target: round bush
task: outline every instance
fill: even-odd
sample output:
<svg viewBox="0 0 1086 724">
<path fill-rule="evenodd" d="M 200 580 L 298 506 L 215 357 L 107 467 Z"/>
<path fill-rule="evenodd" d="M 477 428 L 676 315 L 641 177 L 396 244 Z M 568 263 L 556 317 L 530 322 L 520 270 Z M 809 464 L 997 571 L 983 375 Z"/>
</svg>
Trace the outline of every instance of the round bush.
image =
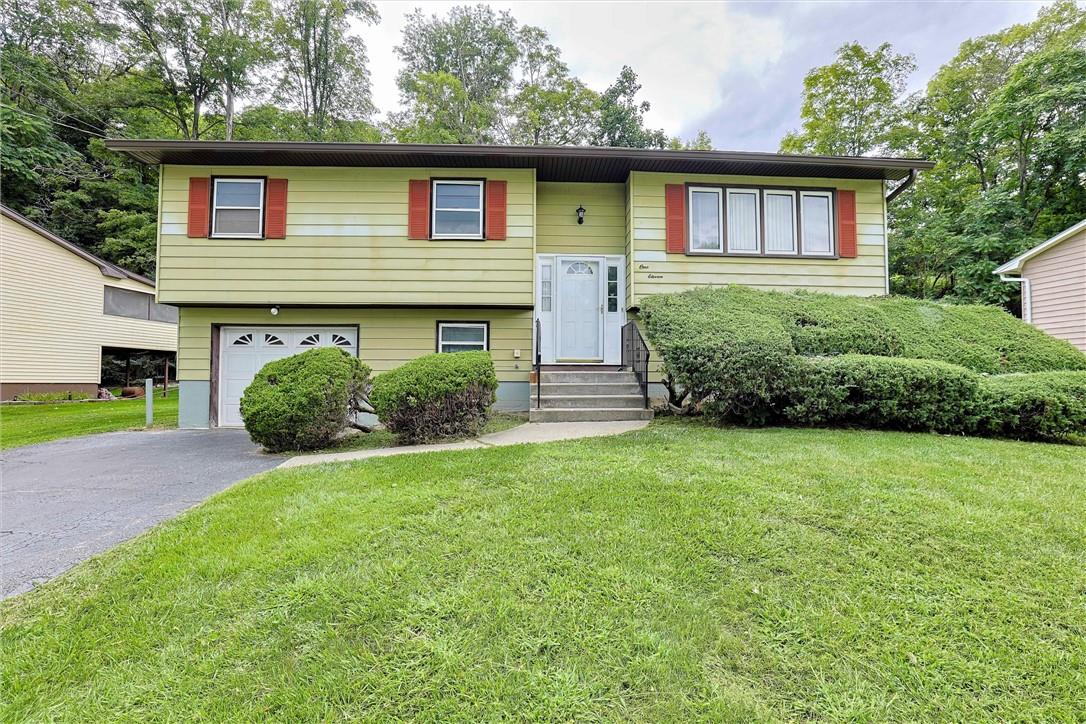
<svg viewBox="0 0 1086 724">
<path fill-rule="evenodd" d="M 436 439 L 469 437 L 478 434 L 486 423 L 498 384 L 492 358 L 487 351 L 441 353 L 424 356 L 377 376 L 369 399 L 380 421 L 403 442 L 408 444 Z"/>
<path fill-rule="evenodd" d="M 982 388 L 986 410 L 978 430 L 981 434 L 1036 440 L 1063 440 L 1071 436 L 1086 437 L 1086 372 L 1065 371 L 993 376 L 983 380 Z"/>
<path fill-rule="evenodd" d="M 348 427 L 351 416 L 360 409 L 369 387 L 370 368 L 348 352 L 338 348 L 319 348 L 267 363 L 257 374 L 254 380 L 244 391 L 241 401 L 241 414 L 245 427 L 253 440 L 271 452 L 290 450 L 312 450 L 326 446 Z"/>
</svg>

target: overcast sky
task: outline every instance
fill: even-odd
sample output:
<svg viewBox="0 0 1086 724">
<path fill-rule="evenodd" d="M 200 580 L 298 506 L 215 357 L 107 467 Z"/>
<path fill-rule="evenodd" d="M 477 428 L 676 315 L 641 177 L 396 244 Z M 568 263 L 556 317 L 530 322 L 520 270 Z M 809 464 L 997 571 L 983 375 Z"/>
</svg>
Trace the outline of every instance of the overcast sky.
<svg viewBox="0 0 1086 724">
<path fill-rule="evenodd" d="M 624 64 L 632 65 L 643 85 L 641 98 L 653 104 L 646 122 L 687 139 L 703 128 L 709 132 L 717 149 L 775 151 L 783 134 L 799 125 L 802 79 L 809 68 L 830 62 L 837 47 L 855 39 L 870 48 L 889 40 L 899 52 L 914 53 L 919 67 L 911 85 L 919 90 L 936 69 L 955 55 L 961 41 L 1033 18 L 1044 2 L 1011 2 L 814 2 L 606 2 L 549 0 L 545 1 L 487 2 L 497 9 L 509 9 L 520 23 L 543 27 L 560 50 L 572 73 L 600 92 L 612 82 Z M 369 53 L 375 102 L 382 113 L 400 107 L 395 78 L 400 66 L 393 49 L 399 42 L 405 16 L 418 6 L 428 13 L 445 14 L 450 7 L 464 2 L 421 2 L 377 1 L 382 23 L 362 31 Z"/>
</svg>

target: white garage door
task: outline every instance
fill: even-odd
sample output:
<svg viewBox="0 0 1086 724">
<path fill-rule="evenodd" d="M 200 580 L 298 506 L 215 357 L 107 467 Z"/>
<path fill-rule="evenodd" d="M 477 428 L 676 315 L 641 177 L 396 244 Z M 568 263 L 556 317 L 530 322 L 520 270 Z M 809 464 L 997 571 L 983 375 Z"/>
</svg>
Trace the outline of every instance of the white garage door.
<svg viewBox="0 0 1086 724">
<path fill-rule="evenodd" d="M 241 426 L 240 401 L 245 388 L 250 384 L 258 371 L 268 362 L 302 352 L 309 348 L 334 346 L 342 348 L 353 354 L 357 354 L 357 331 L 354 327 L 334 328 L 294 327 L 223 327 L 220 332 L 220 365 L 218 421 L 220 426 Z"/>
</svg>

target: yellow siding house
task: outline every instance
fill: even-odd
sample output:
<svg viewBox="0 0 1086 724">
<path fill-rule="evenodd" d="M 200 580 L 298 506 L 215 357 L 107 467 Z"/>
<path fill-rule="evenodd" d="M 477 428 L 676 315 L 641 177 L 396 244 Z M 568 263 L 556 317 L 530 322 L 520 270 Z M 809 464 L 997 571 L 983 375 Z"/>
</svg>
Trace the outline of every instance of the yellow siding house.
<svg viewBox="0 0 1086 724">
<path fill-rule="evenodd" d="M 886 207 L 929 163 L 912 159 L 819 157 L 737 152 L 669 151 L 613 148 L 261 142 L 112 140 L 108 147 L 160 168 L 158 302 L 180 307 L 178 374 L 181 386 L 180 425 L 185 427 L 240 426 L 240 395 L 263 363 L 316 346 L 338 346 L 364 359 L 379 373 L 425 353 L 489 349 L 499 376 L 498 407 L 533 410 L 533 419 L 627 419 L 644 416 L 651 385 L 659 383 L 658 372 L 642 364 L 646 346 L 635 321 L 641 298 L 699 286 L 738 283 L 769 289 L 811 289 L 843 294 L 874 295 L 887 293 Z"/>
<path fill-rule="evenodd" d="M 154 303 L 154 282 L 110 263 L 57 236 L 6 207 L 0 206 L 0 400 L 31 392 L 80 392 L 93 396 L 100 382 L 102 349 L 173 352 L 177 348 L 176 309 Z"/>
</svg>

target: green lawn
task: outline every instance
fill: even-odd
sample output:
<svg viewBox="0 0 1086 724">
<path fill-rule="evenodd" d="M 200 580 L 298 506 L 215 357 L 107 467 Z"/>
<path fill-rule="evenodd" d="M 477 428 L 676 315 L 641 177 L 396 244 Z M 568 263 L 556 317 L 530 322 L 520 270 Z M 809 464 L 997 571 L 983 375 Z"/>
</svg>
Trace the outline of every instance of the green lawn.
<svg viewBox="0 0 1086 724">
<path fill-rule="evenodd" d="M 339 718 L 449 720 L 830 720 L 1082 721 L 1086 714 L 1086 450 L 1080 447 L 864 431 L 724 430 L 664 419 L 643 431 L 616 438 L 386 458 L 353 464 L 279 470 L 253 478 L 143 536 L 0 608 L 3 686 L 0 720 L 334 720 Z"/>
<path fill-rule="evenodd" d="M 102 402 L 82 402 L 28 405 L 0 405 L 0 449 L 8 448 L 82 435 L 144 427 L 145 417 L 145 400 L 141 398 Z M 157 392 L 154 401 L 154 421 L 156 427 L 175 427 L 177 423 L 178 405 L 177 389 L 171 389 L 165 399 Z"/>
</svg>

